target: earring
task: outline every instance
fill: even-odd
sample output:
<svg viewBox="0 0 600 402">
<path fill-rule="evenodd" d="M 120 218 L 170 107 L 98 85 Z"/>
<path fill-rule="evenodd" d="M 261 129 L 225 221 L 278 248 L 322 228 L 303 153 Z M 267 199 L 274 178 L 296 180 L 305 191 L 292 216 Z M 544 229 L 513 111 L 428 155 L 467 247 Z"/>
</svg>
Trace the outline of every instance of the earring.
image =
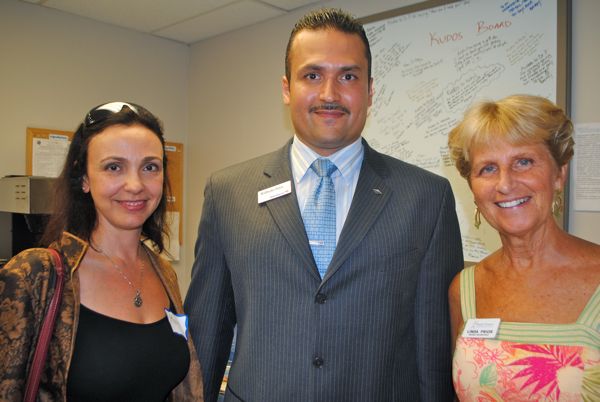
<svg viewBox="0 0 600 402">
<path fill-rule="evenodd" d="M 555 193 L 552 203 L 551 209 L 552 213 L 555 217 L 559 217 L 560 214 L 563 210 L 563 202 L 560 190 L 556 190 Z"/>
<path fill-rule="evenodd" d="M 478 207 L 476 207 L 474 215 L 474 225 L 476 229 L 480 229 L 479 228 L 481 224 L 481 213 Z"/>
</svg>

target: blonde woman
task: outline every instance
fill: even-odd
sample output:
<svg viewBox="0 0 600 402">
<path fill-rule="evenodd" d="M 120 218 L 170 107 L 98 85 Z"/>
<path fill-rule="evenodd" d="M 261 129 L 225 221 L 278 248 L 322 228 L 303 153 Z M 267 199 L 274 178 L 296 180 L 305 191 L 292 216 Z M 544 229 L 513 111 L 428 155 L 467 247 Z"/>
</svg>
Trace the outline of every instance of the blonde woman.
<svg viewBox="0 0 600 402">
<path fill-rule="evenodd" d="M 568 172 L 568 164 L 573 154 L 572 124 L 563 111 L 545 98 L 516 94 L 496 102 L 480 102 L 465 113 L 464 120 L 450 132 L 449 146 L 459 172 L 468 182 L 473 193 L 478 216 L 482 216 L 500 235 L 502 247 L 475 266 L 467 268 L 455 277 L 449 292 L 453 337 L 455 344 L 453 363 L 453 377 L 456 394 L 461 401 L 551 401 L 600 401 L 600 246 L 570 235 L 558 226 L 553 215 L 562 208 L 563 191 Z M 485 322 L 480 319 L 496 319 Z"/>
</svg>

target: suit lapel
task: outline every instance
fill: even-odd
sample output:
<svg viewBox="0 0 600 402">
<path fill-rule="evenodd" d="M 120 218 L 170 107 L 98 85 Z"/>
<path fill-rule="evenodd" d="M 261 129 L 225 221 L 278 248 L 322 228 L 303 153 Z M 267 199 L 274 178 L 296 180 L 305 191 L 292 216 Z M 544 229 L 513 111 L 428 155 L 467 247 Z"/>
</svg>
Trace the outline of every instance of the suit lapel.
<svg viewBox="0 0 600 402">
<path fill-rule="evenodd" d="M 367 143 L 363 138 L 364 150 L 365 154 L 353 200 L 328 271 L 324 279 L 323 283 L 337 271 L 352 252 L 360 243 L 372 226 L 391 197 L 392 191 L 385 183 L 385 178 L 388 174 L 388 169 L 380 154 L 369 147 Z M 305 266 L 310 267 L 310 272 L 317 280 L 321 281 L 308 241 L 299 208 L 291 170 L 289 152 L 291 142 L 273 154 L 272 158 L 266 163 L 263 172 L 265 178 L 263 187 L 256 190 L 259 191 L 284 182 L 292 180 L 292 193 L 269 201 L 265 203 L 275 223 L 292 248 L 303 261 Z"/>
<path fill-rule="evenodd" d="M 273 158 L 266 164 L 263 172 L 265 177 L 265 187 L 257 189 L 259 191 L 290 180 L 292 181 L 292 193 L 266 202 L 265 205 L 269 211 L 275 223 L 290 245 L 303 261 L 305 266 L 310 267 L 311 274 L 320 280 L 318 270 L 312 257 L 312 252 L 309 245 L 299 208 L 292 174 L 291 171 L 289 153 L 291 142 L 273 154 Z"/>
<path fill-rule="evenodd" d="M 371 149 L 363 138 L 364 150 L 365 154 L 353 200 L 329 268 L 325 277 L 324 282 L 337 271 L 352 252 L 360 243 L 372 226 L 391 197 L 392 189 L 387 186 L 384 179 L 388 174 L 388 170 L 380 154 Z"/>
</svg>

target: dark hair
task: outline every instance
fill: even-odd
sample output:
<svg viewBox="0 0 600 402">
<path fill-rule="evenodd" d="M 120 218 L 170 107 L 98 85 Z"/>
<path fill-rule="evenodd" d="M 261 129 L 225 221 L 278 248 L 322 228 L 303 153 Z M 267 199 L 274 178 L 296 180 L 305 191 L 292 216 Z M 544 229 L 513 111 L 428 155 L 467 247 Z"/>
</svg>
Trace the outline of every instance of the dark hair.
<svg viewBox="0 0 600 402">
<path fill-rule="evenodd" d="M 91 194 L 84 192 L 82 188 L 84 176 L 87 172 L 87 160 L 89 143 L 93 137 L 111 126 L 120 125 L 128 126 L 141 125 L 152 131 L 159 139 L 163 147 L 163 191 L 161 199 L 156 209 L 144 223 L 142 229 L 142 235 L 152 241 L 160 253 L 164 250 L 163 236 L 168 236 L 166 225 L 166 217 L 167 199 L 170 189 L 167 173 L 167 159 L 164 149 L 165 144 L 162 124 L 159 119 L 143 107 L 133 103 L 111 102 L 97 107 L 88 112 L 85 119 L 78 127 L 72 139 L 62 172 L 56 182 L 53 212 L 40 243 L 46 246 L 60 238 L 63 231 L 67 231 L 89 242 L 91 234 L 97 225 L 97 218 L 95 206 Z"/>
<path fill-rule="evenodd" d="M 295 25 L 288 40 L 285 57 L 285 74 L 288 81 L 291 79 L 290 56 L 291 49 L 294 39 L 298 33 L 304 30 L 323 30 L 328 29 L 337 30 L 345 33 L 358 35 L 362 41 L 365 47 L 365 55 L 368 65 L 368 77 L 371 78 L 371 68 L 372 60 L 369 42 L 363 26 L 352 16 L 346 12 L 340 9 L 328 8 L 321 8 L 310 12 L 302 17 Z"/>
</svg>

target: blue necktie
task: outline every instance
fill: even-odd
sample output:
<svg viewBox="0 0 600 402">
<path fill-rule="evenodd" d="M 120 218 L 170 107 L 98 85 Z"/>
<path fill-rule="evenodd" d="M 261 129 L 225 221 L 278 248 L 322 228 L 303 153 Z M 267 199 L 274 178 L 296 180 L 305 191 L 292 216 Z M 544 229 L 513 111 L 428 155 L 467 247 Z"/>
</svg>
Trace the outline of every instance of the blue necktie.
<svg viewBox="0 0 600 402">
<path fill-rule="evenodd" d="M 326 272 L 334 252 L 336 244 L 336 214 L 335 191 L 333 182 L 330 175 L 338 169 L 329 159 L 319 158 L 312 163 L 311 169 L 321 178 L 313 193 L 307 201 L 303 216 L 305 227 L 314 258 L 321 276 L 323 278 Z"/>
</svg>

